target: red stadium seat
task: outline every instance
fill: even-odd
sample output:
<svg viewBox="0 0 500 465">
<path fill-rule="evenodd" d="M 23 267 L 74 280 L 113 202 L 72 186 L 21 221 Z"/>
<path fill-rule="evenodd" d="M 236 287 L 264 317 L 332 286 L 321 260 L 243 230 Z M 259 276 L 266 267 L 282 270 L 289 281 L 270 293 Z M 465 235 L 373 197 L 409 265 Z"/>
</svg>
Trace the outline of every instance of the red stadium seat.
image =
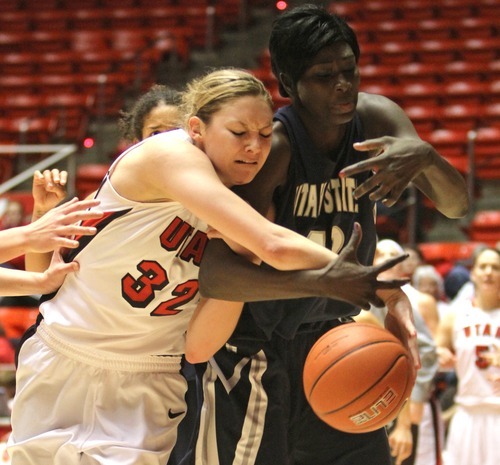
<svg viewBox="0 0 500 465">
<path fill-rule="evenodd" d="M 0 11 L 4 12 L 8 12 L 15 11 L 19 10 L 20 5 L 18 1 L 8 0 L 0 0 Z"/>
<path fill-rule="evenodd" d="M 465 174 L 469 171 L 467 146 L 468 142 L 468 132 L 463 130 L 437 129 L 426 135 L 424 139 L 431 143 L 439 153 L 443 156 L 458 170 L 463 174 Z"/>
<path fill-rule="evenodd" d="M 108 164 L 89 164 L 80 165 L 77 169 L 75 184 L 77 195 L 80 199 L 84 199 L 98 189 L 109 168 Z"/>
<path fill-rule="evenodd" d="M 102 50 L 110 48 L 109 35 L 108 31 L 94 30 L 79 30 L 72 33 L 70 39 L 70 45 L 72 50 L 77 51 L 87 51 Z"/>
<path fill-rule="evenodd" d="M 485 210 L 483 211 L 477 211 L 466 229 L 470 240 L 487 244 L 494 247 L 500 240 L 500 210 Z"/>
<path fill-rule="evenodd" d="M 360 86 L 360 90 L 364 92 L 382 95 L 391 99 L 399 103 L 403 97 L 401 87 L 397 85 L 388 84 L 384 84 L 380 83 L 381 84 L 368 84 Z"/>
<path fill-rule="evenodd" d="M 425 19 L 420 21 L 413 26 L 416 28 L 415 37 L 420 40 L 444 40 L 454 38 L 454 27 L 457 21 L 443 18 L 438 19 L 436 18 L 431 19 Z"/>
<path fill-rule="evenodd" d="M 498 21 L 496 17 L 464 17 L 462 18 L 454 19 L 455 25 L 455 32 L 458 37 L 464 39 L 491 38 L 495 36 L 498 32 Z"/>
<path fill-rule="evenodd" d="M 330 2 L 328 5 L 328 10 L 332 13 L 334 13 L 346 19 L 351 22 L 363 20 L 365 15 L 363 6 L 360 2 L 354 1 L 355 2 L 347 1 L 339 2 Z"/>
<path fill-rule="evenodd" d="M 445 82 L 453 82 L 457 80 L 485 80 L 488 72 L 488 65 L 480 62 L 468 62 L 461 59 L 446 63 L 442 67 L 442 77 Z"/>
<path fill-rule="evenodd" d="M 400 9 L 400 13 L 401 17 L 407 20 L 416 21 L 421 20 L 431 19 L 436 17 L 435 2 L 430 2 L 422 0 L 406 0 L 398 4 Z"/>
<path fill-rule="evenodd" d="M 496 156 L 500 155 L 500 128 L 496 127 L 482 127 L 475 130 L 476 134 L 475 141 L 476 151 L 483 149 L 482 153 L 486 155 Z"/>
<path fill-rule="evenodd" d="M 411 62 L 397 66 L 395 74 L 395 79 L 401 84 L 419 83 L 436 83 L 440 81 L 442 72 L 442 65 L 438 64 L 428 63 Z"/>
<path fill-rule="evenodd" d="M 467 241 L 465 242 L 441 242 L 419 243 L 418 246 L 424 256 L 426 262 L 435 266 L 444 263 L 442 262 L 453 264 L 459 261 L 464 261 L 469 260 L 476 247 L 481 244 Z"/>
<path fill-rule="evenodd" d="M 38 70 L 41 74 L 58 74 L 62 75 L 67 74 L 72 74 L 76 71 L 76 67 L 81 58 L 81 55 L 72 51 L 68 50 L 67 51 L 39 54 L 39 56 L 35 59 L 37 64 Z"/>
<path fill-rule="evenodd" d="M 16 93 L 12 93 L 4 96 L 3 102 L 2 103 L 3 109 L 7 116 L 14 118 L 23 117 L 34 117 L 38 116 L 42 113 L 43 105 L 43 100 L 39 94 Z"/>
<path fill-rule="evenodd" d="M 424 105 L 435 106 L 439 105 L 443 90 L 441 84 L 431 83 L 427 83 L 413 83 L 404 85 L 399 88 L 402 94 L 401 98 L 404 105 Z"/>
<path fill-rule="evenodd" d="M 383 1 L 379 1 L 376 0 L 372 1 L 363 3 L 363 10 L 364 8 L 363 17 L 367 19 L 374 22 L 382 22 L 396 20 L 400 17 L 400 10 L 394 3 Z"/>
<path fill-rule="evenodd" d="M 7 11 L 4 7 L 0 5 L 0 10 L 2 13 L 0 16 L 0 31 L 5 32 L 24 32 L 28 31 L 32 29 L 31 16 L 25 11 L 21 10 L 17 10 Z M 15 3 L 10 0 L 6 0 L 11 3 Z"/>
<path fill-rule="evenodd" d="M 11 75 L 0 75 L 0 87 L 5 94 L 6 95 L 10 93 L 29 93 L 33 92 L 37 89 L 38 81 L 38 76 L 24 75 L 17 75 L 13 74 Z"/>
<path fill-rule="evenodd" d="M 90 8 L 88 9 L 76 9 L 72 12 L 71 19 L 71 24 L 72 30 L 87 30 L 91 29 L 96 30 L 103 31 L 107 29 L 107 24 L 105 15 L 103 15 L 103 8 Z M 80 2 L 74 2 L 75 4 Z"/>
<path fill-rule="evenodd" d="M 488 18 L 498 18 L 500 15 L 500 5 L 497 0 L 493 0 L 487 1 L 483 0 L 476 5 L 477 13 L 477 17 Z"/>
<path fill-rule="evenodd" d="M 146 50 L 150 46 L 150 42 L 148 39 L 148 35 L 147 30 L 140 28 L 133 28 L 128 30 L 122 29 L 115 29 L 111 31 L 110 40 L 111 48 L 117 50 L 141 51 Z"/>
<path fill-rule="evenodd" d="M 487 83 L 469 80 L 460 81 L 450 82 L 444 85 L 443 92 L 443 97 L 445 105 L 462 104 L 479 104 L 488 98 L 490 88 Z"/>
<path fill-rule="evenodd" d="M 133 7 L 135 4 L 135 0 L 101 0 L 101 5 L 106 8 L 118 8 Z"/>
<path fill-rule="evenodd" d="M 443 107 L 441 115 L 443 128 L 457 129 L 467 131 L 477 127 L 482 116 L 482 111 L 481 106 L 473 104 L 456 104 L 444 107 Z"/>
<path fill-rule="evenodd" d="M 78 88 L 77 84 L 78 80 L 78 76 L 75 76 L 71 74 L 55 75 L 46 75 L 42 74 L 42 75 L 36 77 L 34 84 L 37 88 L 38 92 L 48 93 L 56 91 L 62 93 L 74 93 L 78 92 Z"/>
<path fill-rule="evenodd" d="M 374 56 L 375 63 L 395 65 L 401 65 L 410 63 L 416 61 L 416 53 L 415 55 L 416 48 L 414 42 L 387 42 L 380 45 L 371 44 L 371 46 L 375 48 L 372 53 Z"/>
<path fill-rule="evenodd" d="M 0 140 L 10 141 L 12 143 L 30 143 L 34 144 L 49 143 L 56 133 L 57 127 L 57 121 L 53 118 L 44 117 L 32 118 L 26 118 L 4 118 L 0 119 Z"/>
<path fill-rule="evenodd" d="M 111 30 L 116 30 L 135 29 L 144 27 L 146 22 L 145 18 L 148 14 L 142 13 L 144 10 L 136 8 L 132 5 L 128 6 L 124 4 L 117 8 L 114 8 L 109 11 L 108 19 L 109 25 Z"/>
<path fill-rule="evenodd" d="M 0 183 L 4 182 L 11 178 L 14 174 L 15 170 L 16 158 L 17 154 L 13 152 L 9 153 L 4 153 L 0 154 Z M 15 145 L 10 141 L 0 140 L 0 144 L 4 146 L 9 145 Z"/>
<path fill-rule="evenodd" d="M 404 110 L 414 125 L 421 138 L 423 134 L 427 134 L 437 129 L 439 118 L 439 107 L 434 105 L 415 105 L 411 106 L 405 106 Z"/>
<path fill-rule="evenodd" d="M 369 24 L 371 28 L 371 34 L 374 40 L 381 42 L 389 42 L 394 41 L 399 42 L 412 40 L 414 37 L 415 23 L 411 21 L 393 20 L 384 21 L 374 24 L 370 19 Z"/>
<path fill-rule="evenodd" d="M 96 8 L 100 7 L 100 0 L 78 0 L 76 3 L 75 0 L 59 0 L 60 8 L 67 10 L 78 10 L 92 8 Z M 74 12 L 72 11 L 72 15 Z"/>
<path fill-rule="evenodd" d="M 66 10 L 38 9 L 30 12 L 31 21 L 34 29 L 38 31 L 63 31 L 69 28 L 70 20 L 70 15 Z"/>
<path fill-rule="evenodd" d="M 469 1 L 455 0 L 446 0 L 448 1 L 436 2 L 435 6 L 436 10 L 436 16 L 442 18 L 456 18 L 460 19 L 466 17 L 470 17 L 475 14 L 474 7 L 474 2 Z"/>
<path fill-rule="evenodd" d="M 482 106 L 483 111 L 482 114 L 482 123 L 486 126 L 492 126 L 500 128 L 500 102 L 495 102 L 491 103 L 488 103 Z"/>
<path fill-rule="evenodd" d="M 46 114 L 58 119 L 58 130 L 57 135 L 64 140 L 68 140 L 81 141 L 85 135 L 90 117 L 94 106 L 95 99 L 94 95 L 87 95 L 80 93 L 64 93 L 59 92 L 51 94 L 44 94 L 44 105 L 46 109 Z"/>
<path fill-rule="evenodd" d="M 360 67 L 361 81 L 362 85 L 390 84 L 394 84 L 396 76 L 394 66 L 386 65 L 367 64 Z"/>
<path fill-rule="evenodd" d="M 10 307 L 0 306 L 0 321 L 5 330 L 6 335 L 8 339 L 19 339 L 24 334 L 27 329 L 35 323 L 39 312 L 38 308 L 26 307 Z"/>
<path fill-rule="evenodd" d="M 455 40 L 448 40 L 444 39 L 442 40 L 428 40 L 420 42 L 416 44 L 418 61 L 425 63 L 448 63 L 460 58 L 459 52 L 463 46 Z"/>
<path fill-rule="evenodd" d="M 478 61 L 484 63 L 500 59 L 500 40 L 496 37 L 490 37 L 488 38 L 472 38 L 463 40 L 459 47 L 460 54 L 463 60 L 471 62 Z"/>
</svg>

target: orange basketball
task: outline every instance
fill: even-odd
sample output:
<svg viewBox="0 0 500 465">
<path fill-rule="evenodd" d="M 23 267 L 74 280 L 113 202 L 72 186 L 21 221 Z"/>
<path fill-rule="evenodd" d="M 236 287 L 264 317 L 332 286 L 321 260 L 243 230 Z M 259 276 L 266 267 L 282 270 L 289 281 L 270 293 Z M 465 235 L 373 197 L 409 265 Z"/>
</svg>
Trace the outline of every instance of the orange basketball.
<svg viewBox="0 0 500 465">
<path fill-rule="evenodd" d="M 410 394 L 414 383 L 412 360 L 407 350 L 397 338 L 385 329 L 374 325 L 358 323 L 349 323 L 334 328 L 322 336 L 311 349 L 305 361 L 303 376 L 305 394 L 314 412 L 325 422 L 336 429 L 352 433 L 362 433 L 376 430 L 390 423 L 397 415 Z"/>
</svg>

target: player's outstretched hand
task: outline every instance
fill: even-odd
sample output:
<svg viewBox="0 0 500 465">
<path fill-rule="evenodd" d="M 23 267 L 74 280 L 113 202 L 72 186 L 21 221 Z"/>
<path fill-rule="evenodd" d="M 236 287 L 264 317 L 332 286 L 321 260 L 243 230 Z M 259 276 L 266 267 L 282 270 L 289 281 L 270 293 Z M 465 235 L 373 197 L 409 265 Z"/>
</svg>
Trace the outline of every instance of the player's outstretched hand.
<svg viewBox="0 0 500 465">
<path fill-rule="evenodd" d="M 27 235 L 27 251 L 39 253 L 49 252 L 59 248 L 76 248 L 79 242 L 73 238 L 74 236 L 89 235 L 93 235 L 97 232 L 95 227 L 82 226 L 77 223 L 81 221 L 100 218 L 103 214 L 102 211 L 92 208 L 99 205 L 100 202 L 96 200 L 84 200 L 80 201 L 75 198 L 49 211 L 42 217 L 30 224 L 20 228 L 24 229 Z"/>
<path fill-rule="evenodd" d="M 397 289 L 408 282 L 408 279 L 378 280 L 379 274 L 391 268 L 406 259 L 408 255 L 403 255 L 391 259 L 376 266 L 362 266 L 357 259 L 357 250 L 361 241 L 362 233 L 360 223 L 355 223 L 352 235 L 346 247 L 342 250 L 337 259 L 322 270 L 322 275 L 320 279 L 324 281 L 326 291 L 325 296 L 331 298 L 348 302 L 367 310 L 373 305 L 381 308 L 385 305 L 383 300 L 377 295 L 377 291 L 385 289 Z"/>
<path fill-rule="evenodd" d="M 355 199 L 369 193 L 372 201 L 382 201 L 386 206 L 390 207 L 394 205 L 411 182 L 425 169 L 433 163 L 433 149 L 427 142 L 413 138 L 400 138 L 385 136 L 380 138 L 372 139 L 354 144 L 354 148 L 359 151 L 370 151 L 375 154 L 368 159 L 344 168 L 341 172 L 341 176 L 348 176 L 369 171 L 373 172 L 372 176 L 356 188 L 354 192 Z"/>
<path fill-rule="evenodd" d="M 65 171 L 60 171 L 59 169 L 43 170 L 43 173 L 38 170 L 34 173 L 32 185 L 32 193 L 34 201 L 34 213 L 37 219 L 60 203 L 66 198 L 67 192 L 66 188 L 68 173 Z"/>
<path fill-rule="evenodd" d="M 74 261 L 67 263 L 64 262 L 59 250 L 55 250 L 53 254 L 49 268 L 45 272 L 41 273 L 41 289 L 43 294 L 53 292 L 61 286 L 67 274 L 79 270 L 79 264 Z"/>
<path fill-rule="evenodd" d="M 393 334 L 400 340 L 410 353 L 413 360 L 414 372 L 414 381 L 416 378 L 416 371 L 420 368 L 421 364 L 418 348 L 417 335 L 416 329 L 414 325 L 413 312 L 412 307 L 407 295 L 399 288 L 394 290 L 385 290 L 380 292 L 383 297 L 385 305 L 388 311 L 384 323 L 385 328 Z"/>
</svg>

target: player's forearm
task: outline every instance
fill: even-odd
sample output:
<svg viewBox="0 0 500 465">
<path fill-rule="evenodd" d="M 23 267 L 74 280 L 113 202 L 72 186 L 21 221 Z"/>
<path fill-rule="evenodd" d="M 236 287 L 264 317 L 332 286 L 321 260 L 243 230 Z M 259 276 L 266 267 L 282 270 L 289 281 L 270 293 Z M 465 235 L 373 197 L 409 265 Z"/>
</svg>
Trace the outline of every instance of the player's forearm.
<svg viewBox="0 0 500 465">
<path fill-rule="evenodd" d="M 43 272 L 49 267 L 52 255 L 52 252 L 43 253 L 27 252 L 25 256 L 25 269 L 30 271 L 37 272 Z M 40 209 L 35 202 L 35 206 L 32 215 L 32 223 L 41 218 L 46 212 L 46 211 Z"/>
<path fill-rule="evenodd" d="M 0 295 L 5 296 L 20 296 L 38 294 L 45 292 L 44 281 L 43 275 L 40 273 L 35 273 L 18 270 L 8 269 L 0 267 Z"/>
<path fill-rule="evenodd" d="M 320 281 L 322 274 L 321 270 L 278 271 L 268 268 L 259 267 L 236 255 L 220 240 L 211 240 L 206 250 L 200 269 L 199 281 L 201 294 L 205 297 L 209 297 L 224 300 L 249 302 L 256 301 L 296 298 L 314 296 L 321 296 L 325 294 Z"/>
<path fill-rule="evenodd" d="M 434 158 L 434 163 L 428 166 L 420 177 L 415 180 L 416 185 L 433 201 L 436 207 L 441 213 L 450 218 L 461 218 L 466 214 L 469 208 L 469 196 L 465 181 L 458 171 L 453 167 L 441 156 L 436 152 Z"/>
<path fill-rule="evenodd" d="M 243 303 L 239 302 L 231 302 L 212 299 L 202 299 L 198 305 L 190 321 L 186 335 L 185 357 L 191 363 L 200 363 L 208 361 L 228 340 L 233 332 L 236 326 L 242 311 Z"/>
<path fill-rule="evenodd" d="M 8 261 L 25 253 L 28 243 L 28 237 L 25 227 L 17 227 L 0 231 L 0 263 Z"/>
</svg>

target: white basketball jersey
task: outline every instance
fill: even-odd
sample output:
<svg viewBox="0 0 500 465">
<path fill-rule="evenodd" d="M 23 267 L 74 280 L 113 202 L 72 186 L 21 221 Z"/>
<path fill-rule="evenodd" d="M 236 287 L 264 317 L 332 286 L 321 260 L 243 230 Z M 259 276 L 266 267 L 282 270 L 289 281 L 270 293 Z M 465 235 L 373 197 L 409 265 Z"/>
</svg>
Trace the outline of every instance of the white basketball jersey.
<svg viewBox="0 0 500 465">
<path fill-rule="evenodd" d="M 80 247 L 68 255 L 80 263 L 80 270 L 67 276 L 64 283 L 54 296 L 42 303 L 40 308 L 49 331 L 56 337 L 76 346 L 90 347 L 116 357 L 163 355 L 178 355 L 184 353 L 184 334 L 193 311 L 199 300 L 198 285 L 199 265 L 207 242 L 206 225 L 177 202 L 144 203 L 127 200 L 114 190 L 108 174 L 96 196 L 101 202 L 98 208 L 105 212 L 102 218 L 86 223 L 96 225 L 98 233 L 94 236 L 80 237 Z M 181 130 L 157 135 L 168 140 L 172 137 L 190 138 Z M 110 168 L 111 173 L 115 165 L 129 152 L 125 152 Z"/>
<path fill-rule="evenodd" d="M 462 305 L 455 307 L 454 345 L 457 359 L 456 370 L 459 381 L 457 394 L 455 398 L 455 403 L 466 406 L 485 405 L 500 406 L 500 395 L 494 393 L 494 384 L 488 379 L 491 375 L 499 374 L 500 368 L 489 365 L 487 361 L 481 357 L 481 353 L 493 350 L 500 344 L 500 308 L 492 311 L 484 311 L 473 306 L 470 301 L 463 301 Z"/>
</svg>

